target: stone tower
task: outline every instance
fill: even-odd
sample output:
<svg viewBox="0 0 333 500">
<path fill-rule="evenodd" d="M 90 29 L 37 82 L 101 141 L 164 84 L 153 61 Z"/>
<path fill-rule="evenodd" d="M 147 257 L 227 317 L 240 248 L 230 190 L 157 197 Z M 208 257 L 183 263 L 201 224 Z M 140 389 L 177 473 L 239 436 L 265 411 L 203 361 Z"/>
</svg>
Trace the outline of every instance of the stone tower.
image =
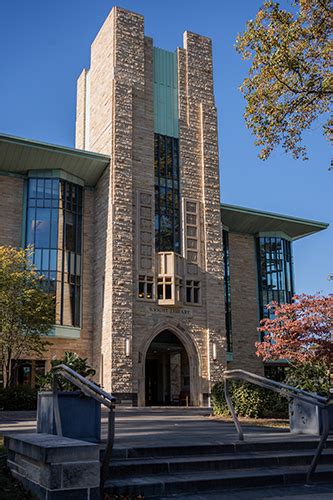
<svg viewBox="0 0 333 500">
<path fill-rule="evenodd" d="M 211 39 L 189 32 L 184 33 L 184 48 L 171 52 L 153 47 L 153 40 L 144 34 L 144 18 L 140 15 L 114 6 L 92 45 L 90 69 L 82 72 L 78 80 L 77 97 L 76 147 L 110 155 L 111 161 L 95 188 L 94 205 L 94 264 L 92 268 L 94 291 L 91 297 L 94 329 L 94 365 L 97 369 L 101 384 L 121 400 L 138 404 L 167 404 L 181 397 L 191 404 L 207 404 L 212 383 L 220 379 L 222 370 L 226 367 L 223 266 L 217 127 L 217 114 L 214 101 Z"/>
</svg>

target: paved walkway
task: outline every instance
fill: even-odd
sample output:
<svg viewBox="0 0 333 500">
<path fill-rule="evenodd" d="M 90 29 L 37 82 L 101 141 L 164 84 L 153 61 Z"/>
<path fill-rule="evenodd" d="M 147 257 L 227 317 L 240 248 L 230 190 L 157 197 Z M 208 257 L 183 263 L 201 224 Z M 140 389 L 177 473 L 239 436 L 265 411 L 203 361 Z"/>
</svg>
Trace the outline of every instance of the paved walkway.
<svg viewBox="0 0 333 500">
<path fill-rule="evenodd" d="M 198 444 L 223 444 L 237 442 L 237 435 L 233 423 L 226 423 L 211 417 L 209 409 L 203 408 L 117 408 L 116 413 L 115 447 L 119 448 L 128 447 L 177 445 L 177 446 Z M 36 428 L 36 412 L 0 412 L 0 434 L 11 431 L 35 432 Z M 304 436 L 293 436 L 284 429 L 243 425 L 243 429 L 246 441 L 252 441 L 279 440 L 284 434 L 284 439 L 297 440 L 303 440 Z M 107 430 L 107 413 L 102 411 L 102 438 L 106 440 Z"/>
</svg>

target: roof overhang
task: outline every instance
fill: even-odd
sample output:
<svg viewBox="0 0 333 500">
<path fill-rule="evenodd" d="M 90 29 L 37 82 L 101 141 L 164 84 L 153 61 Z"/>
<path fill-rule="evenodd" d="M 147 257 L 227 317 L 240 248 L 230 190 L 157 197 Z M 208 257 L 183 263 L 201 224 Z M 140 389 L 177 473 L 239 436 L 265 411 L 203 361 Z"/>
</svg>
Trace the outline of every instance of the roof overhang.
<svg viewBox="0 0 333 500">
<path fill-rule="evenodd" d="M 233 232 L 251 234 L 266 233 L 283 233 L 293 240 L 296 240 L 323 230 L 327 228 L 329 224 L 322 222 L 304 219 L 273 213 L 267 212 L 226 204 L 221 204 L 221 218 L 223 225 L 227 226 L 229 231 Z"/>
<path fill-rule="evenodd" d="M 0 134 L 0 171 L 16 174 L 21 174 L 25 175 L 31 170 L 62 170 L 83 180 L 86 186 L 94 186 L 110 161 L 110 157 L 102 154 L 30 140 L 12 136 Z"/>
</svg>

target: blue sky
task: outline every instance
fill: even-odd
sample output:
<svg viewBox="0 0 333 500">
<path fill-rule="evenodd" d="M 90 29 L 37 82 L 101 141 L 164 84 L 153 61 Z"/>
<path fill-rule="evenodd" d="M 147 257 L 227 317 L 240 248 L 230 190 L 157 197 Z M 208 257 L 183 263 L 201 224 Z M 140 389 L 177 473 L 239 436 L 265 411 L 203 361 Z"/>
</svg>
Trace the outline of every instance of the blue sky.
<svg viewBox="0 0 333 500">
<path fill-rule="evenodd" d="M 327 281 L 328 272 L 333 272 L 333 236 L 332 204 L 333 172 L 328 171 L 331 152 L 318 123 L 306 136 L 310 159 L 306 162 L 294 160 L 281 151 L 276 151 L 266 163 L 258 159 L 258 150 L 254 145 L 254 139 L 246 128 L 243 116 L 245 102 L 238 88 L 248 69 L 233 47 L 237 33 L 243 31 L 247 20 L 253 18 L 261 4 L 259 0 L 240 0 L 232 2 L 228 0 L 184 0 L 180 1 L 124 0 L 116 4 L 145 15 L 145 33 L 154 38 L 154 45 L 171 51 L 182 45 L 182 34 L 186 29 L 211 37 L 213 41 L 216 104 L 219 112 L 219 142 L 222 198 L 223 202 L 328 222 L 332 228 L 294 243 L 296 291 L 310 293 L 319 291 L 333 293 L 333 281 Z M 76 80 L 83 67 L 89 67 L 90 45 L 114 3 L 106 0 L 13 0 L 0 2 L 0 43 L 1 51 L 0 94 L 0 132 L 68 146 L 74 146 Z M 282 1 L 280 5 L 289 5 L 288 1 Z"/>
</svg>

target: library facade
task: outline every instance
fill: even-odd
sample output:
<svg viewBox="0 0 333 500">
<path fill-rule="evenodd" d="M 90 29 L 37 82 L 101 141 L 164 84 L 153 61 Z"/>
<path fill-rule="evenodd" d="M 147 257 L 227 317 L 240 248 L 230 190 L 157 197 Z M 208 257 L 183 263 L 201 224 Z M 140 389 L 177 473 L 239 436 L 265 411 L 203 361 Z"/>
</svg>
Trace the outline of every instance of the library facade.
<svg viewBox="0 0 333 500">
<path fill-rule="evenodd" d="M 0 135 L 0 245 L 34 246 L 34 265 L 47 280 L 50 292 L 56 295 L 55 324 L 48 337 L 52 343 L 43 359 L 19 360 L 15 375 L 17 383 L 34 384 L 36 374 L 48 369 L 51 359 L 62 357 L 65 351 L 73 351 L 86 358 L 96 370 L 96 380 L 122 403 L 136 405 L 209 404 L 211 388 L 226 368 L 241 368 L 258 373 L 272 372 L 276 366 L 263 364 L 255 353 L 259 320 L 269 314 L 266 306 L 270 301 L 289 302 L 293 294 L 293 272 L 292 241 L 326 229 L 328 224 L 224 204 L 220 197 L 217 119 L 213 86 L 212 48 L 210 39 L 190 32 L 184 33 L 184 46 L 173 53 L 153 46 L 153 40 L 144 34 L 144 21 L 141 15 L 114 7 L 91 46 L 91 66 L 78 77 L 77 89 L 76 145 L 70 148 L 4 135 Z"/>
</svg>

